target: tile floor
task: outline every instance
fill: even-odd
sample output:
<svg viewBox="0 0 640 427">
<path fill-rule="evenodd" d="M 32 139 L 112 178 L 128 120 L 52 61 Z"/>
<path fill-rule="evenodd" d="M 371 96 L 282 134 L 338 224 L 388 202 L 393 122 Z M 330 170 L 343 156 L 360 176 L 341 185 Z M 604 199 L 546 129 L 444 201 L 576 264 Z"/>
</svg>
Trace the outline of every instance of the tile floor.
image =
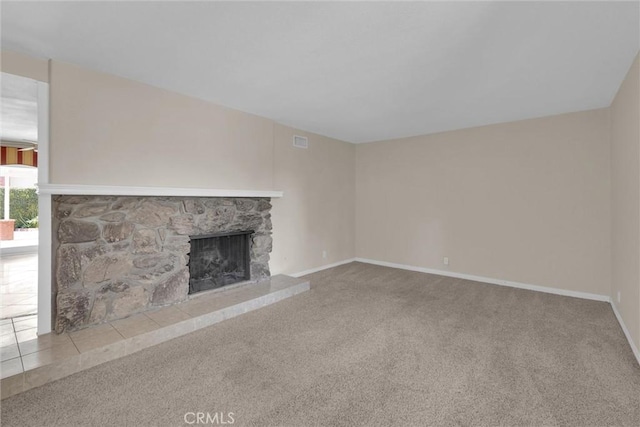
<svg viewBox="0 0 640 427">
<path fill-rule="evenodd" d="M 264 306 L 309 290 L 309 281 L 278 275 L 268 280 L 222 291 L 203 294 L 182 303 L 154 310 L 69 333 L 36 336 L 36 315 L 0 320 L 0 350 L 2 357 L 0 364 L 1 389 L 3 398 L 140 350 Z"/>
<path fill-rule="evenodd" d="M 85 353 L 95 349 L 117 343 L 131 337 L 155 330 L 160 328 L 162 323 L 172 324 L 178 321 L 192 318 L 174 307 L 167 308 L 146 314 L 141 314 L 70 333 L 58 334 L 53 333 L 40 336 L 36 335 L 36 315 L 0 320 L 0 375 L 2 379 L 27 371 Z M 158 319 L 159 323 L 154 320 Z"/>
<path fill-rule="evenodd" d="M 28 229 L 26 230 L 14 230 L 14 240 L 0 240 L 0 251 L 3 253 L 33 253 L 37 251 L 39 240 L 39 229 Z"/>
<path fill-rule="evenodd" d="M 5 319 L 18 318 L 15 320 L 19 321 L 21 316 L 31 315 L 37 313 L 37 271 L 38 257 L 36 253 L 30 254 L 16 254 L 6 255 L 3 253 L 0 262 L 0 318 Z"/>
</svg>

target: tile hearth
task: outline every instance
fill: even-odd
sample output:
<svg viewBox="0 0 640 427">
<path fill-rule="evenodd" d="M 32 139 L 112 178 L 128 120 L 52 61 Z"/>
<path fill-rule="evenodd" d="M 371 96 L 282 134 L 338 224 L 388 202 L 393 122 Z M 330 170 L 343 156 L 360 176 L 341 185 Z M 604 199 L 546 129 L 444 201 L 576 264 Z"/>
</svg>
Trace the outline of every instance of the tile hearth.
<svg viewBox="0 0 640 427">
<path fill-rule="evenodd" d="M 186 302 L 135 315 L 77 331 L 58 335 L 50 333 L 36 338 L 33 329 L 23 331 L 9 320 L 2 320 L 2 341 L 0 345 L 2 351 L 1 378 L 2 399 L 45 384 L 100 364 L 141 350 L 239 315 L 271 304 L 309 290 L 309 281 L 282 275 L 278 275 L 257 283 L 250 283 L 217 292 L 211 292 L 193 298 Z"/>
</svg>

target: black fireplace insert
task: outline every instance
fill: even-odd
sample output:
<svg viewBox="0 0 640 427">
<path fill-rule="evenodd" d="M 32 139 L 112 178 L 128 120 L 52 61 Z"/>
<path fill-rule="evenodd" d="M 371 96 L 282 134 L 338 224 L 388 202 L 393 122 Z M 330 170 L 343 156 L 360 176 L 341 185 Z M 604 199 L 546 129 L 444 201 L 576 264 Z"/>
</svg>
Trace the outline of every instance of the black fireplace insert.
<svg viewBox="0 0 640 427">
<path fill-rule="evenodd" d="M 189 257 L 189 269 L 190 275 L 189 294 L 217 288 L 243 281 L 250 280 L 250 237 L 255 232 L 251 230 L 207 235 L 191 236 L 191 249 Z"/>
</svg>

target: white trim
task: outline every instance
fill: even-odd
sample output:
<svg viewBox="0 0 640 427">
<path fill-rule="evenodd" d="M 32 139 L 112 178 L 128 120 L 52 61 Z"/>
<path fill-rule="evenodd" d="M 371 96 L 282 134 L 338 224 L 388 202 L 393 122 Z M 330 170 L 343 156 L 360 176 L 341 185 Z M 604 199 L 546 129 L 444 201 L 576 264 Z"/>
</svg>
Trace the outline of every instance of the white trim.
<svg viewBox="0 0 640 427">
<path fill-rule="evenodd" d="M 458 278 L 497 285 L 529 290 L 592 300 L 610 302 L 610 296 L 597 294 L 554 288 L 504 280 L 453 272 L 393 263 L 363 258 L 356 258 L 355 261 L 377 265 L 438 275 Z"/>
<path fill-rule="evenodd" d="M 325 265 L 307 270 L 292 274 L 288 275 L 297 278 L 310 274 L 318 272 L 327 269 L 335 267 L 354 262 L 356 259 L 354 258 L 349 259 L 330 264 Z"/>
<path fill-rule="evenodd" d="M 38 303 L 37 330 L 38 335 L 50 333 L 52 329 L 52 217 L 51 195 L 39 193 L 38 198 L 39 241 L 38 250 L 38 292 L 37 299 Z M 48 185 L 49 179 L 49 83 L 37 82 L 38 128 L 38 183 L 39 187 Z"/>
<path fill-rule="evenodd" d="M 38 186 L 39 194 L 58 195 L 80 195 L 131 196 L 174 196 L 197 197 L 260 197 L 279 198 L 283 197 L 283 191 L 245 190 L 235 190 L 215 189 L 193 188 L 148 187 L 123 186 L 88 185 L 70 184 L 50 184 L 46 183 Z"/>
<path fill-rule="evenodd" d="M 626 326 L 614 302 L 611 300 L 611 305 L 614 313 L 632 350 L 632 351 L 638 362 L 640 365 L 640 352 L 633 341 L 631 335 Z"/>
</svg>

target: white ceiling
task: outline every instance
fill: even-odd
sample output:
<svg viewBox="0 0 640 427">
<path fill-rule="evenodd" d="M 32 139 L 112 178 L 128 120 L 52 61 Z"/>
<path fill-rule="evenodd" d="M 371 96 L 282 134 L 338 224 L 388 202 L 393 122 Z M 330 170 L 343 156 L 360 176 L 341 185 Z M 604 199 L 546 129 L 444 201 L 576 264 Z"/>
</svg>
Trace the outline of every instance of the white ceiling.
<svg viewBox="0 0 640 427">
<path fill-rule="evenodd" d="M 266 117 L 288 125 L 352 142 L 363 142 L 435 132 L 609 106 L 640 45 L 639 2 L 343 2 L 285 3 L 263 2 L 2 2 L 2 48 L 62 60 L 158 86 Z"/>
</svg>

